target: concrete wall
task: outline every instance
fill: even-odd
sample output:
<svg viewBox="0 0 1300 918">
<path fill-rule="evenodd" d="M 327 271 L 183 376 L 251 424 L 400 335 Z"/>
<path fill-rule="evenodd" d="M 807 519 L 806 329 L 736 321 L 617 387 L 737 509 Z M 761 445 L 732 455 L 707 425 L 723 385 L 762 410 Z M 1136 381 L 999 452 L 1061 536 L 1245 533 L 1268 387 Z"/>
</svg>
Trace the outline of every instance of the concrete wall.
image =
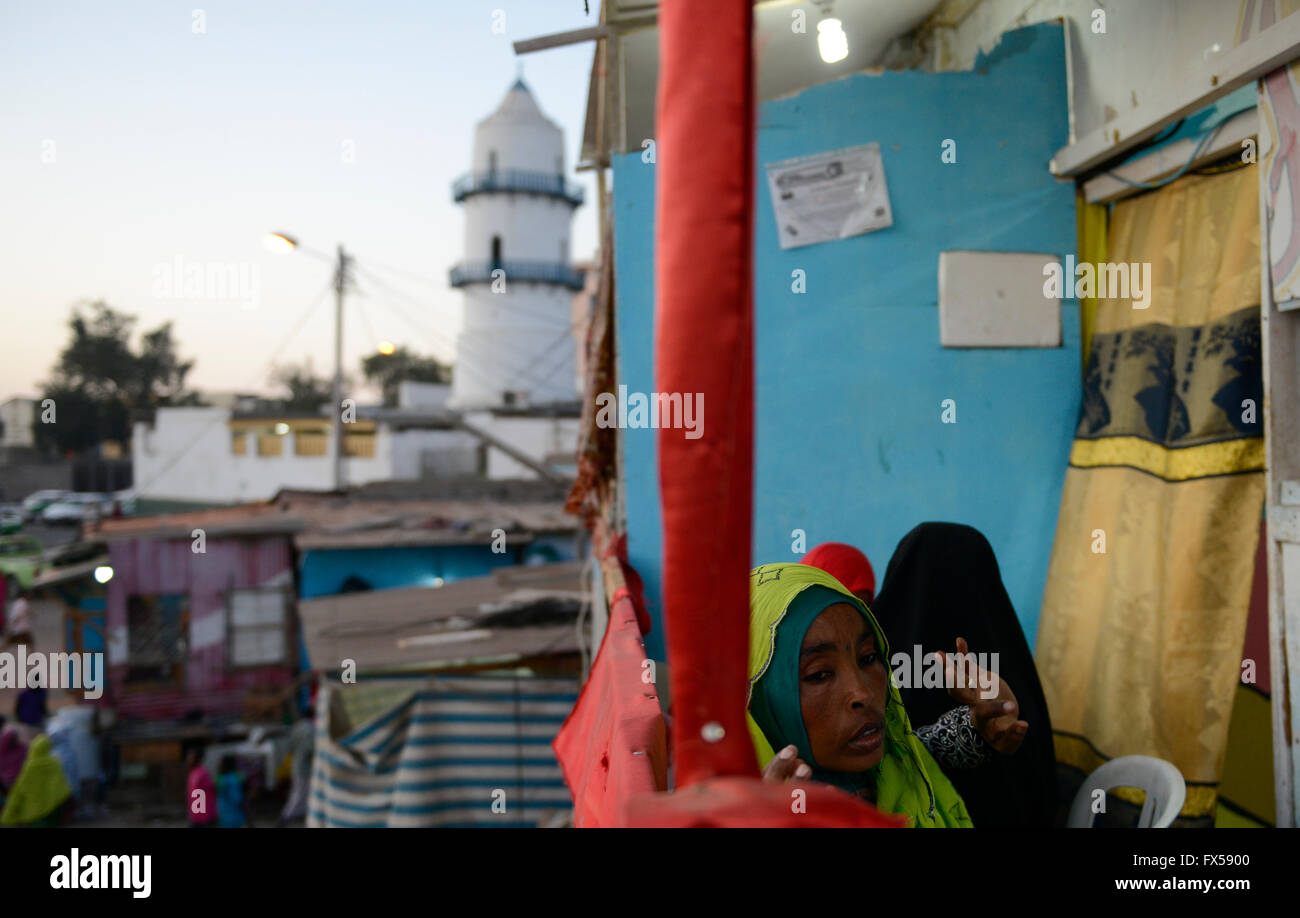
<svg viewBox="0 0 1300 918">
<path fill-rule="evenodd" d="M 1074 134 L 1082 137 L 1141 104 L 1189 82 L 1188 73 L 1233 47 L 1240 3 L 1229 0 L 1148 0 L 1105 4 L 1105 33 L 1093 32 L 1093 13 L 1104 6 L 1092 0 L 983 0 L 973 6 L 965 0 L 953 0 L 940 9 L 937 20 L 956 23 L 935 28 L 934 65 L 939 70 L 966 70 L 973 67 L 978 54 L 989 51 L 1007 29 L 1056 19 L 1068 21 L 1073 92 L 1072 119 Z M 970 8 L 970 12 L 958 20 L 960 11 Z"/>
<path fill-rule="evenodd" d="M 443 430 L 408 429 L 385 434 L 391 443 L 391 467 L 389 480 L 415 480 L 428 475 L 439 477 L 451 477 L 474 474 L 477 468 L 477 440 L 462 431 Z"/>
<path fill-rule="evenodd" d="M 31 459 L 32 451 L 26 449 L 14 450 L 0 450 L 0 502 L 18 502 L 35 491 L 51 489 L 70 490 L 73 485 L 73 464 L 72 460 L 39 461 Z M 22 458 L 14 458 L 16 453 Z"/>
<path fill-rule="evenodd" d="M 580 418 L 519 417 L 495 415 L 485 412 L 468 415 L 467 420 L 487 432 L 507 442 L 539 461 L 544 461 L 548 456 L 561 455 L 575 458 L 565 466 L 576 465 L 576 450 Z M 487 478 L 494 479 L 538 478 L 536 473 L 498 450 L 489 447 L 487 458 Z"/>
<path fill-rule="evenodd" d="M 941 74 L 913 72 L 855 76 L 760 105 L 755 240 L 756 392 L 754 562 L 796 560 L 791 532 L 802 528 L 809 547 L 826 540 L 849 541 L 865 550 L 881 577 L 898 540 L 920 521 L 947 520 L 978 526 L 994 546 L 1010 594 L 1032 646 L 1080 392 L 1079 326 L 1076 303 L 1062 302 L 1063 346 L 1049 349 L 944 349 L 939 344 L 936 264 L 943 249 L 1067 253 L 1075 250 L 1073 187 L 1050 177 L 1045 164 L 1066 139 L 1064 44 L 1059 26 L 1041 25 L 1013 35 L 980 72 Z M 839 241 L 780 251 L 762 163 L 869 142 L 881 145 L 894 219 L 892 228 Z M 653 392 L 654 169 L 634 153 L 614 159 L 619 381 L 632 391 Z M 654 429 L 622 431 L 630 560 L 644 578 L 655 627 L 646 640 L 650 655 L 663 657 L 660 593 L 662 539 Z M 941 141 L 957 139 L 958 163 L 940 163 Z M 942 401 L 956 401 L 957 424 L 941 423 Z M 792 293 L 793 270 L 806 271 L 807 293 Z"/>
<path fill-rule="evenodd" d="M 450 385 L 411 381 L 400 381 L 398 385 L 398 407 L 405 408 L 430 407 L 444 407 L 450 397 L 451 389 Z"/>
<path fill-rule="evenodd" d="M 255 437 L 249 433 L 245 456 L 232 454 L 228 412 L 218 408 L 165 408 L 158 411 L 153 425 L 137 424 L 133 436 L 134 485 L 140 498 L 214 502 L 237 502 L 267 499 L 284 487 L 327 490 L 333 487 L 332 438 L 325 456 L 295 456 L 294 434 L 285 434 L 281 456 L 257 456 Z M 423 449 L 441 447 L 446 434 L 439 431 L 393 432 L 383 425 L 377 431 L 374 457 L 348 457 L 344 459 L 345 485 L 356 485 L 417 475 Z M 397 468 L 413 474 L 398 475 Z"/>
</svg>

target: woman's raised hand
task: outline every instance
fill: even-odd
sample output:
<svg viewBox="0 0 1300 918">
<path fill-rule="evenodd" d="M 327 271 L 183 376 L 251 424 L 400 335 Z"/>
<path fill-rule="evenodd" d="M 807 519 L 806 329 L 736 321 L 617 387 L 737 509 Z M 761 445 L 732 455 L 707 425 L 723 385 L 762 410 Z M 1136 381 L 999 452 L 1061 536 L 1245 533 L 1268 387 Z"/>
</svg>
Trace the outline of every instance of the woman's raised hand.
<svg viewBox="0 0 1300 918">
<path fill-rule="evenodd" d="M 967 658 L 970 662 L 970 667 L 962 666 L 964 679 L 958 680 L 955 662 L 945 653 L 938 651 L 943 661 L 949 684 L 949 694 L 958 701 L 970 707 L 976 729 L 991 746 L 1003 755 L 1011 755 L 1018 750 L 1028 729 L 1028 722 L 1019 719 L 1018 702 L 1008 683 L 996 674 L 981 669 L 972 657 Z M 956 641 L 958 655 L 965 655 L 970 651 L 964 638 L 958 637 Z M 997 690 L 990 698 L 983 685 Z"/>
<path fill-rule="evenodd" d="M 764 768 L 762 774 L 763 780 L 778 782 L 789 782 L 797 785 L 808 783 L 811 778 L 812 771 L 810 767 L 797 757 L 797 748 L 793 744 L 787 746 L 778 752 Z"/>
</svg>

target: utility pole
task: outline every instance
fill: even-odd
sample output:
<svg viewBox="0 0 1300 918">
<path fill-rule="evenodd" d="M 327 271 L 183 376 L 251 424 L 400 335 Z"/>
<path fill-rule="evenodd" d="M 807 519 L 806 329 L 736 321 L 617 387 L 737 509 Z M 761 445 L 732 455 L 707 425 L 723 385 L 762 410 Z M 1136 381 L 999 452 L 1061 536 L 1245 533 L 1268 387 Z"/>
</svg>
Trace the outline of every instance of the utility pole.
<svg viewBox="0 0 1300 918">
<path fill-rule="evenodd" d="M 334 440 L 334 459 L 333 482 L 335 491 L 342 492 L 344 487 L 344 440 L 342 415 L 343 381 L 342 359 L 343 349 L 343 308 L 349 258 L 340 243 L 337 250 L 338 258 L 335 276 L 336 309 L 335 334 L 335 362 L 332 389 L 332 405 Z"/>
</svg>

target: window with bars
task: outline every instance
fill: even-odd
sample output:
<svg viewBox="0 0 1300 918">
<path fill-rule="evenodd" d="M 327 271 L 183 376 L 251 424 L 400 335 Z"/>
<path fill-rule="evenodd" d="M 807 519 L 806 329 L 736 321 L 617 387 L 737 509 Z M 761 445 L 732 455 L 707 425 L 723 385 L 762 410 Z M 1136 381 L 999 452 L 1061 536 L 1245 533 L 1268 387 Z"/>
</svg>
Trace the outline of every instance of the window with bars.
<svg viewBox="0 0 1300 918">
<path fill-rule="evenodd" d="M 375 434 L 371 432 L 346 432 L 344 436 L 344 455 L 349 457 L 366 458 L 373 458 L 375 454 Z"/>
<path fill-rule="evenodd" d="M 282 455 L 284 437 L 274 432 L 257 434 L 257 455 L 261 457 L 272 457 Z"/>
<path fill-rule="evenodd" d="M 294 432 L 295 448 L 295 455 L 302 456 L 327 456 L 328 436 L 327 432 L 319 430 L 299 430 Z"/>
<path fill-rule="evenodd" d="M 288 664 L 291 645 L 289 639 L 289 591 L 282 587 L 259 587 L 230 590 L 228 607 L 227 632 L 228 647 L 227 664 L 230 668 Z"/>
<path fill-rule="evenodd" d="M 140 595 L 128 596 L 127 603 L 128 644 L 126 683 L 163 683 L 183 686 L 189 612 L 187 594 L 168 594 Z"/>
</svg>

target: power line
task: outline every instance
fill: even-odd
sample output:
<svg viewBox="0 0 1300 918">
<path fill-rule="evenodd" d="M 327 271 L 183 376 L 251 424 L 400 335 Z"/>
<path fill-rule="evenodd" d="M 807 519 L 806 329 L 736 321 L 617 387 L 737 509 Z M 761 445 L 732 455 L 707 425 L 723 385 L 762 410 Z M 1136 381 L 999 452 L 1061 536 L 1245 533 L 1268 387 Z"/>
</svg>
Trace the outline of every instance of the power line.
<svg viewBox="0 0 1300 918">
<path fill-rule="evenodd" d="M 555 355 L 553 349 L 562 342 L 565 338 L 569 338 L 580 323 L 575 323 L 562 331 L 559 337 L 545 347 L 531 363 L 517 372 L 503 388 L 509 390 L 510 386 L 521 376 L 529 371 L 548 357 Z M 554 368 L 538 383 L 539 387 L 545 385 L 558 367 Z M 563 356 L 564 352 L 561 348 L 560 352 Z"/>
<path fill-rule="evenodd" d="M 357 311 L 361 317 L 362 323 L 365 328 L 371 344 L 374 349 L 378 351 L 379 340 L 375 335 L 368 316 L 363 304 L 366 297 L 363 291 L 357 290 L 361 295 L 354 298 L 357 306 Z"/>
<path fill-rule="evenodd" d="M 532 318 L 549 324 L 553 324 L 555 316 L 523 308 L 517 302 L 508 307 L 514 314 Z M 388 287 L 382 279 L 371 274 L 372 279 L 384 286 Z M 434 284 L 433 280 L 424 278 L 423 283 Z M 441 303 L 435 302 L 430 304 L 441 309 Z M 419 304 L 421 308 L 425 308 L 425 304 Z M 505 280 L 509 282 L 508 275 Z"/>
<path fill-rule="evenodd" d="M 447 343 L 450 339 L 433 329 L 426 327 L 414 320 L 404 311 L 400 309 L 390 301 L 381 302 L 400 317 L 413 329 L 422 334 L 429 335 Z M 490 388 L 495 388 L 494 382 L 480 373 L 474 373 L 474 377 L 478 382 L 486 384 Z M 453 372 L 464 372 L 469 368 L 466 366 L 456 366 Z M 452 344 L 453 352 L 457 348 Z"/>
<path fill-rule="evenodd" d="M 417 308 L 423 308 L 422 304 L 416 302 L 405 294 L 390 287 L 366 270 L 365 275 L 368 280 L 379 285 L 392 295 L 408 301 Z M 457 342 L 452 342 L 453 349 L 459 358 L 462 351 L 469 356 L 477 358 L 483 358 L 487 356 L 484 352 L 466 347 L 464 340 Z M 494 380 L 485 377 L 481 372 L 475 375 L 477 380 L 495 390 L 497 387 Z M 449 338 L 441 333 L 430 330 L 432 334 L 447 343 Z M 387 305 L 400 315 L 406 316 L 389 301 Z M 421 326 L 413 322 L 408 317 L 407 322 L 418 330 L 422 330 Z M 531 384 L 541 387 L 546 382 L 533 379 Z M 570 334 L 579 323 L 575 323 L 566 330 L 564 334 Z M 457 360 L 457 372 L 468 368 L 460 366 L 461 361 Z M 511 382 L 520 377 L 523 372 L 517 372 Z"/>
<path fill-rule="evenodd" d="M 332 279 L 321 290 L 311 302 L 287 335 L 275 349 L 263 372 L 264 377 L 269 375 L 282 351 L 292 340 L 319 306 L 325 296 L 333 287 Z M 174 467 L 202 440 L 203 436 L 219 424 L 225 424 L 225 419 L 219 416 L 209 424 L 202 428 L 196 436 L 170 461 L 159 470 L 143 485 L 133 481 L 133 489 L 138 493 L 146 486 L 150 486 Z"/>
</svg>

